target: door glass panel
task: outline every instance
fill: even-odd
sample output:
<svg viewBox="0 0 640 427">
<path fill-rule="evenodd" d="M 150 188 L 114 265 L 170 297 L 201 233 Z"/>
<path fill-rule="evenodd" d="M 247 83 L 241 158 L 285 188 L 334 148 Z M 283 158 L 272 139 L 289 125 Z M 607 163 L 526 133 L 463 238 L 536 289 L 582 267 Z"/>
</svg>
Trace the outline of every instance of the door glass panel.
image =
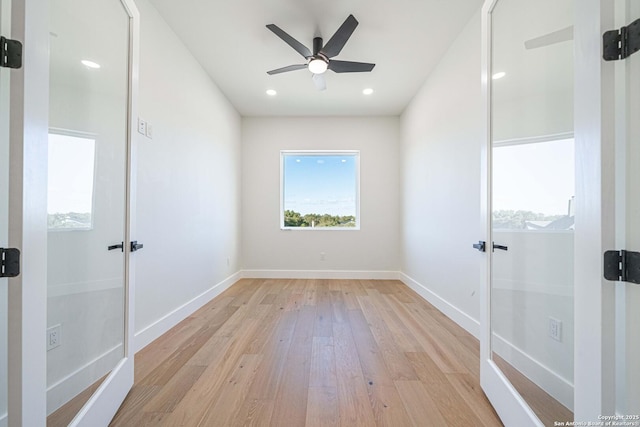
<svg viewBox="0 0 640 427">
<path fill-rule="evenodd" d="M 545 425 L 572 420 L 573 390 L 573 294 L 574 194 L 573 87 L 573 2 L 569 0 L 498 0 L 492 14 L 492 88 L 491 125 L 492 157 L 492 236 L 496 250 L 492 253 L 491 308 L 491 344 L 493 360 Z"/>
<path fill-rule="evenodd" d="M 51 5 L 50 40 L 50 112 L 48 190 L 48 338 L 47 371 L 49 425 L 67 425 L 101 382 L 124 356 L 125 256 L 121 249 L 108 250 L 108 246 L 121 244 L 125 239 L 126 221 L 128 82 L 129 52 L 129 16 L 119 0 L 54 0 Z"/>
<path fill-rule="evenodd" d="M 8 247 L 8 231 L 9 151 L 9 83 L 10 70 L 0 68 L 0 247 L 4 248 Z M 7 426 L 7 401 L 8 397 L 7 378 L 8 331 L 7 327 L 8 317 L 8 297 L 7 290 L 8 278 L 0 278 L 0 427 Z M 10 13 L 8 0 L 0 0 L 0 33 L 4 35 L 9 34 L 9 17 Z"/>
</svg>

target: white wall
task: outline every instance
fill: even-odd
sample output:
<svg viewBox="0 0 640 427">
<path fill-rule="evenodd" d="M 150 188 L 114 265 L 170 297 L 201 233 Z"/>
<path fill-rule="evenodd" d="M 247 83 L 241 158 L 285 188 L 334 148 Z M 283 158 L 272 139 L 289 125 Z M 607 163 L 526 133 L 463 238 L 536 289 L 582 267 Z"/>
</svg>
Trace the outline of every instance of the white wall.
<svg viewBox="0 0 640 427">
<path fill-rule="evenodd" d="M 401 117 L 401 131 L 402 245 L 403 258 L 402 271 L 409 277 L 455 307 L 460 312 L 476 321 L 479 317 L 478 288 L 482 255 L 470 247 L 481 235 L 479 215 L 481 122 L 480 103 L 480 13 L 476 13 L 446 54 Z"/>
<path fill-rule="evenodd" d="M 136 253 L 136 267 L 135 324 L 138 348 L 156 337 L 189 313 L 179 309 L 227 279 L 240 269 L 240 116 L 147 0 L 136 0 L 141 15 L 140 116 L 153 125 L 153 139 L 142 138 L 138 147 L 137 182 L 137 233 L 133 238 L 144 244 L 144 249 Z"/>
<path fill-rule="evenodd" d="M 242 155 L 242 210 L 243 270 L 256 270 L 247 274 L 269 274 L 298 276 L 308 274 L 325 277 L 328 271 L 339 271 L 338 276 L 347 276 L 349 272 L 366 272 L 365 276 L 380 277 L 381 272 L 397 272 L 400 264 L 399 249 L 400 214 L 399 205 L 399 121 L 397 117 L 380 117 L 360 118 L 356 117 L 324 118 L 244 118 L 242 125 L 243 134 Z M 280 150 L 319 150 L 360 150 L 360 230 L 280 230 Z M 325 260 L 321 260 L 320 252 L 325 252 Z"/>
</svg>

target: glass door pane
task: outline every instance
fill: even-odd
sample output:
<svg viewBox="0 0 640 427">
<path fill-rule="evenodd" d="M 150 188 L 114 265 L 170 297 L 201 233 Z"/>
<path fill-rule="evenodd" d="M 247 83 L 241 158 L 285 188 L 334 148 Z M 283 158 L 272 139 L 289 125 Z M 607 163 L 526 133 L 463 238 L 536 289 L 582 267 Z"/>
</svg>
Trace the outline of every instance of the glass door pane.
<svg viewBox="0 0 640 427">
<path fill-rule="evenodd" d="M 47 369 L 49 425 L 67 425 L 104 379 L 124 357 L 125 317 L 126 261 L 122 246 L 126 236 L 129 69 L 129 14 L 119 0 L 57 0 L 51 3 L 50 40 L 50 114 L 48 174 L 48 341 Z"/>
<path fill-rule="evenodd" d="M 573 64 L 573 2 L 569 0 L 498 0 L 492 12 L 491 68 L 492 72 L 491 114 L 492 170 L 491 200 L 493 251 L 491 255 L 491 344 L 493 360 L 545 425 L 572 419 L 573 391 L 573 239 L 574 217 Z"/>
</svg>

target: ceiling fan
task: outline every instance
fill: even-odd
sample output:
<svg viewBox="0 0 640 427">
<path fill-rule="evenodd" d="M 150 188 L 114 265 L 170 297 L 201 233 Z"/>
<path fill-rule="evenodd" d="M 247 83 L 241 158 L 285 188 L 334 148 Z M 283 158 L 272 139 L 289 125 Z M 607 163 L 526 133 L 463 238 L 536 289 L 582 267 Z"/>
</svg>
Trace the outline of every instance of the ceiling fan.
<svg viewBox="0 0 640 427">
<path fill-rule="evenodd" d="M 313 52 L 273 23 L 265 26 L 278 36 L 307 60 L 306 64 L 299 64 L 291 65 L 266 72 L 271 75 L 302 69 L 308 69 L 313 74 L 312 78 L 318 90 L 326 90 L 326 82 L 323 74 L 327 69 L 337 73 L 358 72 L 369 72 L 374 68 L 375 64 L 358 62 L 335 60 L 331 59 L 339 54 L 359 23 L 353 15 L 349 15 L 345 21 L 327 43 L 323 47 L 323 40 L 320 36 L 313 39 Z"/>
</svg>

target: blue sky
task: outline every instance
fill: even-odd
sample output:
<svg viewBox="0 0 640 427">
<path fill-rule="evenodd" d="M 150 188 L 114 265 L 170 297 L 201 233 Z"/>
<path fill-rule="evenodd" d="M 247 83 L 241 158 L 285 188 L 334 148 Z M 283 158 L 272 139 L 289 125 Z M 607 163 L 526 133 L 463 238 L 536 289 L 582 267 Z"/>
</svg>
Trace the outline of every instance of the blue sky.
<svg viewBox="0 0 640 427">
<path fill-rule="evenodd" d="M 284 203 L 284 209 L 298 212 L 304 215 L 308 213 L 338 215 L 356 215 L 356 190 L 357 182 L 356 178 L 357 158 L 355 154 L 350 153 L 342 155 L 338 154 L 320 155 L 288 154 L 283 155 Z"/>
</svg>

